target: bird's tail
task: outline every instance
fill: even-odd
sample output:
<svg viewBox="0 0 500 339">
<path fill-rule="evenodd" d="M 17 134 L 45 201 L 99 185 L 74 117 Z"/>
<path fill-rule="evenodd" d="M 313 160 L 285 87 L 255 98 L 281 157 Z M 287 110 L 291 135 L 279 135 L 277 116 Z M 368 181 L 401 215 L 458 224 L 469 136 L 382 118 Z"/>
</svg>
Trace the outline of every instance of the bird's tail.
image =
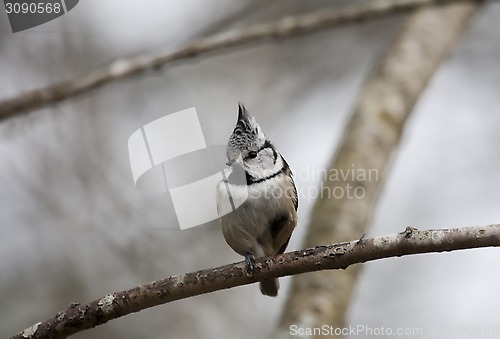
<svg viewBox="0 0 500 339">
<path fill-rule="evenodd" d="M 277 278 L 273 279 L 267 279 L 260 281 L 260 289 L 262 294 L 268 296 L 274 297 L 277 296 L 279 288 L 279 282 Z"/>
</svg>

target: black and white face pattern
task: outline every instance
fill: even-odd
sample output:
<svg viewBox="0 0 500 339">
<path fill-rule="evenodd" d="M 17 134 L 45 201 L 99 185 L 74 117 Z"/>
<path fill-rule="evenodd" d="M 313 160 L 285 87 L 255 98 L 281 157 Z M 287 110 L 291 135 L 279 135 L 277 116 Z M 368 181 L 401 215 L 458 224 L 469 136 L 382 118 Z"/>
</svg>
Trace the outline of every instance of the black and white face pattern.
<svg viewBox="0 0 500 339">
<path fill-rule="evenodd" d="M 258 180 L 269 177 L 280 172 L 283 168 L 283 161 L 279 153 L 275 149 L 269 140 L 266 140 L 264 144 L 256 151 L 251 151 L 248 153 L 247 158 L 243 160 L 244 167 L 249 175 L 251 175 L 254 179 Z"/>
<path fill-rule="evenodd" d="M 282 157 L 276 150 L 272 144 L 265 136 L 254 118 L 249 116 L 244 106 L 240 104 L 237 124 L 228 142 L 227 149 L 228 165 L 237 165 L 243 167 L 247 173 L 247 177 L 249 181 L 262 179 L 278 173 L 283 169 L 284 165 Z"/>
<path fill-rule="evenodd" d="M 249 116 L 244 106 L 240 104 L 239 107 L 238 118 L 237 123 L 229 139 L 227 147 L 227 155 L 229 162 L 237 162 L 242 164 L 243 159 L 252 158 L 264 144 L 266 139 L 255 119 Z"/>
</svg>

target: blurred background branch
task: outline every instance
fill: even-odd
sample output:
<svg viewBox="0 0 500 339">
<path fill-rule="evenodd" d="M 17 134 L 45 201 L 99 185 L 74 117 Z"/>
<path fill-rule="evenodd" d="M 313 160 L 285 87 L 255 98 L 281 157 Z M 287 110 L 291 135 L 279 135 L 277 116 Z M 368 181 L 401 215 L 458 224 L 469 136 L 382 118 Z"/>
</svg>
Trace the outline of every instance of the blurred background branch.
<svg viewBox="0 0 500 339">
<path fill-rule="evenodd" d="M 71 304 L 67 310 L 58 313 L 52 318 L 36 324 L 9 339 L 58 339 L 65 338 L 75 333 L 106 323 L 111 320 L 152 307 L 170 302 L 220 290 L 257 282 L 265 278 L 278 277 L 322 270 L 346 269 L 349 265 L 385 258 L 414 254 L 448 251 L 495 246 L 500 246 L 500 224 L 452 229 L 430 230 L 420 230 L 408 227 L 401 233 L 306 249 L 287 253 L 269 258 L 257 259 L 254 275 L 250 278 L 246 275 L 244 262 L 237 263 L 215 268 L 174 276 L 147 284 L 143 284 L 126 291 L 116 292 L 85 304 Z"/>
<path fill-rule="evenodd" d="M 54 104 L 91 91 L 111 82 L 121 80 L 147 71 L 156 70 L 173 62 L 189 60 L 204 54 L 250 43 L 274 39 L 283 39 L 332 27 L 341 24 L 361 21 L 397 13 L 408 12 L 422 6 L 431 5 L 441 5 L 452 2 L 480 2 L 476 0 L 407 0 L 401 1 L 383 0 L 374 2 L 367 6 L 359 6 L 342 9 L 327 9 L 308 14 L 288 17 L 273 23 L 261 24 L 240 30 L 222 33 L 196 41 L 174 52 L 146 54 L 131 58 L 116 60 L 107 66 L 89 73 L 77 79 L 67 81 L 29 92 L 0 102 L 0 121 L 20 113 Z"/>
<path fill-rule="evenodd" d="M 350 121 L 344 133 L 343 139 L 328 169 L 348 173 L 352 168 L 376 171 L 377 177 L 370 180 L 346 180 L 354 191 L 361 186 L 366 193 L 362 199 L 353 199 L 346 196 L 342 199 L 327 198 L 319 197 L 312 211 L 303 248 L 361 237 L 367 231 L 376 202 L 389 168 L 390 161 L 394 154 L 402 135 L 405 123 L 421 93 L 448 51 L 455 43 L 477 8 L 477 4 L 463 3 L 450 4 L 440 8 L 425 8 L 417 11 L 407 19 L 405 26 L 378 66 L 366 82 L 358 98 Z M 355 265 L 344 272 L 336 271 L 323 271 L 305 275 L 294 276 L 279 326 L 274 336 L 278 338 L 290 337 L 289 327 L 293 324 L 304 328 L 320 327 L 324 324 L 329 324 L 337 328 L 344 328 L 346 313 L 361 267 Z M 340 183 L 334 180 L 324 182 L 322 186 L 332 191 Z"/>
</svg>

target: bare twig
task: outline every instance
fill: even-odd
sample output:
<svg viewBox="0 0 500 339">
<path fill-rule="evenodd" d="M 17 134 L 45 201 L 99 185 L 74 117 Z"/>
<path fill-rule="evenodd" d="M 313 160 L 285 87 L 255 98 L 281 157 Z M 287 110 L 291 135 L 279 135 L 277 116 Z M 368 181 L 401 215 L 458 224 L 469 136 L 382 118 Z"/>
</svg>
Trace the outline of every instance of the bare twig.
<svg viewBox="0 0 500 339">
<path fill-rule="evenodd" d="M 273 23 L 263 24 L 230 32 L 219 34 L 196 41 L 179 50 L 173 52 L 146 54 L 132 58 L 116 60 L 107 66 L 93 71 L 77 79 L 63 82 L 44 88 L 34 90 L 0 102 L 0 121 L 24 112 L 54 104 L 89 92 L 109 83 L 127 78 L 148 71 L 155 70 L 176 61 L 186 61 L 207 53 L 221 50 L 254 42 L 259 42 L 272 39 L 282 39 L 313 32 L 349 22 L 358 22 L 391 14 L 411 11 L 418 7 L 433 4 L 441 4 L 466 0 L 407 0 L 397 1 L 381 0 L 367 6 L 332 10 L 322 10 L 318 12 L 297 16 L 285 18 Z"/>
<path fill-rule="evenodd" d="M 367 231 L 378 196 L 404 129 L 405 123 L 410 115 L 414 104 L 449 50 L 457 40 L 478 6 L 474 3 L 459 3 L 437 8 L 420 9 L 410 16 L 396 39 L 366 82 L 357 100 L 340 145 L 328 168 L 345 173 L 357 170 L 375 174 L 360 179 L 358 175 L 348 177 L 345 181 L 327 180 L 321 184 L 322 189 L 333 191 L 338 188 L 344 189 L 349 185 L 352 190 L 362 192 L 361 198 L 354 199 L 345 193 L 343 199 L 335 199 L 323 193 L 314 206 L 303 247 L 333 243 L 359 237 Z M 323 271 L 304 276 L 298 275 L 293 277 L 287 300 L 278 326 L 273 333 L 274 338 L 290 337 L 289 330 L 290 323 L 306 327 L 314 327 L 328 324 L 342 328 L 345 324 L 345 315 L 361 266 L 353 266 L 345 272 L 333 271 Z"/>
<path fill-rule="evenodd" d="M 409 227 L 401 233 L 325 246 L 320 246 L 257 260 L 253 277 L 247 277 L 244 262 L 228 265 L 175 276 L 138 286 L 129 290 L 113 293 L 85 304 L 73 304 L 50 319 L 36 324 L 11 338 L 11 339 L 34 338 L 65 338 L 70 335 L 134 312 L 173 301 L 228 288 L 254 283 L 264 279 L 330 269 L 344 269 L 353 264 L 391 257 L 422 253 L 450 251 L 474 248 L 500 246 L 500 224 L 452 229 L 430 230 L 419 230 Z"/>
</svg>

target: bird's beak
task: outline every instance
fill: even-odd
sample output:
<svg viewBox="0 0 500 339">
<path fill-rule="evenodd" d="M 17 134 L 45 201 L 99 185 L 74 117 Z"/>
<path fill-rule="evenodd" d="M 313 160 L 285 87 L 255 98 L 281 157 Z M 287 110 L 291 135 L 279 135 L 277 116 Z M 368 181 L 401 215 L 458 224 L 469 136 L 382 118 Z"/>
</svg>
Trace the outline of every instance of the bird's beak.
<svg viewBox="0 0 500 339">
<path fill-rule="evenodd" d="M 236 161 L 234 160 L 230 160 L 226 162 L 227 167 L 228 166 L 232 166 L 232 164 Z"/>
</svg>

